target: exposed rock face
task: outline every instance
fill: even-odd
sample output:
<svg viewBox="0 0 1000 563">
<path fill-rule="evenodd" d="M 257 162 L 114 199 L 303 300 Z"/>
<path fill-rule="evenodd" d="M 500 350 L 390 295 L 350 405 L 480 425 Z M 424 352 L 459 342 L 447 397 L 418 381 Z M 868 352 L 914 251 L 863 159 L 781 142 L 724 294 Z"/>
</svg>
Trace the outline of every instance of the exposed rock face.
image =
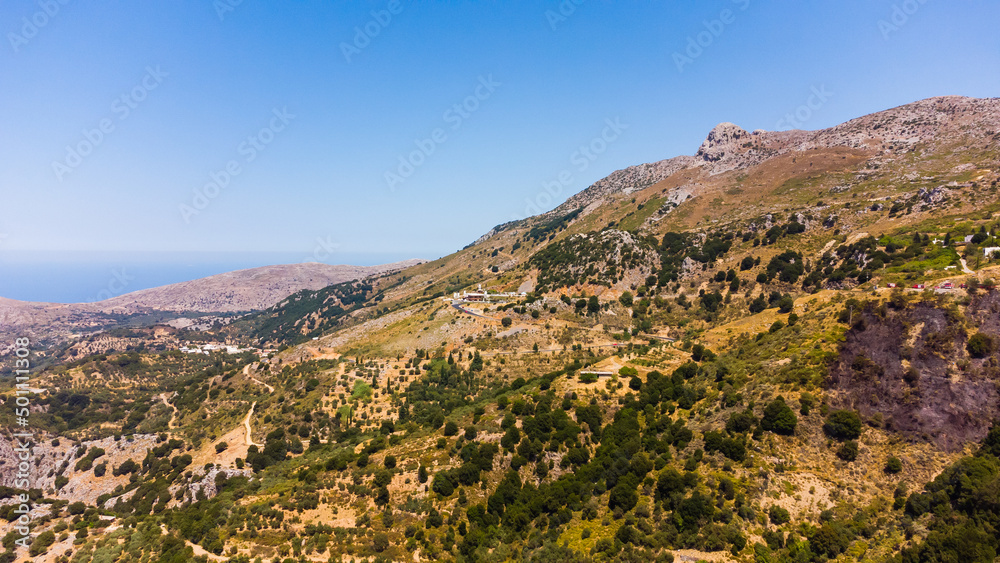
<svg viewBox="0 0 1000 563">
<path fill-rule="evenodd" d="M 60 438 L 58 445 L 52 445 L 51 441 L 39 439 L 31 449 L 32 455 L 31 488 L 41 488 L 47 496 L 72 501 L 80 500 L 93 505 L 100 495 L 112 492 L 116 486 L 129 483 L 129 475 L 114 476 L 112 470 L 128 459 L 141 463 L 147 451 L 157 444 L 157 436 L 139 434 L 116 440 L 111 437 L 93 441 L 86 441 L 79 444 L 88 450 L 93 447 L 102 448 L 106 453 L 95 461 L 94 465 L 107 463 L 107 472 L 101 477 L 96 477 L 92 469 L 77 471 L 74 466 L 81 458 L 75 455 L 78 447 L 71 439 Z M 17 479 L 17 467 L 14 461 L 18 459 L 14 449 L 18 445 L 6 437 L 0 435 L 0 485 L 12 487 Z M 55 480 L 60 474 L 70 480 L 57 491 L 54 490 Z"/>
<path fill-rule="evenodd" d="M 565 213 L 576 208 L 586 208 L 605 197 L 621 193 L 626 194 L 643 189 L 659 182 L 682 170 L 691 166 L 695 163 L 695 158 L 690 156 L 680 156 L 652 163 L 641 164 L 616 171 L 596 182 L 586 189 L 570 197 L 566 202 L 543 216 Z"/>
<path fill-rule="evenodd" d="M 212 498 L 218 494 L 218 487 L 217 480 L 221 474 L 226 479 L 239 476 L 252 478 L 253 474 L 252 470 L 248 469 L 225 469 L 217 467 L 212 467 L 198 480 L 194 480 L 188 485 L 184 487 L 186 490 L 185 495 L 186 499 L 192 502 L 198 498 L 199 492 L 203 494 L 205 498 Z M 178 485 L 170 488 L 172 497 L 182 486 Z M 194 478 L 199 477 L 199 467 L 194 472 Z"/>
<path fill-rule="evenodd" d="M 828 129 L 817 131 L 801 148 L 832 146 L 870 147 L 886 150 L 908 150 L 911 146 L 922 143 L 945 145 L 961 137 L 976 136 L 996 142 L 996 134 L 1000 127 L 1000 98 L 971 98 L 959 96 L 944 96 L 922 100 L 887 110 L 860 117 Z"/>
<path fill-rule="evenodd" d="M 727 154 L 735 151 L 742 152 L 747 148 L 743 144 L 748 142 L 751 134 L 733 123 L 725 122 L 716 126 L 709 134 L 696 153 L 696 157 L 709 162 L 716 162 L 720 160 Z"/>
<path fill-rule="evenodd" d="M 724 122 L 713 128 L 698 149 L 695 156 L 680 156 L 648 164 L 633 166 L 616 171 L 569 198 L 565 202 L 542 217 L 566 213 L 617 194 L 627 194 L 664 180 L 678 172 L 698 166 L 704 174 L 712 176 L 735 170 L 743 170 L 784 154 L 817 149 L 841 147 L 871 151 L 872 155 L 905 152 L 920 144 L 942 147 L 970 136 L 979 138 L 985 143 L 1000 143 L 1000 98 L 977 99 L 958 96 L 946 96 L 927 99 L 861 117 L 830 128 L 817 131 L 796 130 L 775 132 L 755 130 L 751 133 L 732 123 Z M 500 225 L 480 241 L 504 229 L 507 225 Z"/>
</svg>

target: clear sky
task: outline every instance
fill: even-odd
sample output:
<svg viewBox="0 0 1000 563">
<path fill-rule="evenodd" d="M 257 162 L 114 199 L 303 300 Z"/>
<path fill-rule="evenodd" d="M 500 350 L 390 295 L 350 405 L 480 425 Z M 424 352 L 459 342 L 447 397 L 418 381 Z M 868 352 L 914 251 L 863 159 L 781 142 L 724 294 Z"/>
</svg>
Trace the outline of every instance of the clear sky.
<svg viewBox="0 0 1000 563">
<path fill-rule="evenodd" d="M 782 117 L 799 109 L 800 128 L 815 129 L 930 96 L 953 94 L 981 97 L 1000 96 L 1000 4 L 989 1 L 946 2 L 942 0 L 806 2 L 743 0 L 614 3 L 597 0 L 505 2 L 262 2 L 251 0 L 136 2 L 49 0 L 5 0 L 0 7 L 0 197 L 0 253 L 55 251 L 165 251 L 268 252 L 311 255 L 329 263 L 348 262 L 353 253 L 435 258 L 461 248 L 494 226 L 538 208 L 544 211 L 617 168 L 694 152 L 715 123 L 729 120 L 747 129 L 789 127 Z M 551 198 L 543 187 L 565 171 L 572 178 Z"/>
</svg>

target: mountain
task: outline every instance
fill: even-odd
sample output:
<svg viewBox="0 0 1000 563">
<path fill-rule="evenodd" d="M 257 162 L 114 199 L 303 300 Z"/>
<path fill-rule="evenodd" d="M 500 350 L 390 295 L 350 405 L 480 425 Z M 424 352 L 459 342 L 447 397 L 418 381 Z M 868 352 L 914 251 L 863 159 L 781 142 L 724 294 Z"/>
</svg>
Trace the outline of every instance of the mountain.
<svg viewBox="0 0 1000 563">
<path fill-rule="evenodd" d="M 381 275 L 295 292 L 264 308 L 182 336 L 185 343 L 251 345 L 274 353 L 181 353 L 179 337 L 160 327 L 119 333 L 33 372 L 32 425 L 39 437 L 37 510 L 47 536 L 41 560 L 54 561 L 73 549 L 73 560 L 248 561 L 254 560 L 499 561 L 995 561 L 1000 523 L 1000 292 L 1000 189 L 1000 100 L 948 97 L 927 99 L 858 118 L 821 131 L 749 131 L 721 122 L 692 153 L 613 172 L 547 213 L 495 227 L 456 254 Z M 0 484 L 14 490 L 17 465 L 0 464 Z M 13 459 L 16 443 L 0 436 L 0 455 Z M 18 393 L 8 380 L 0 391 L 10 401 Z"/>
<path fill-rule="evenodd" d="M 132 292 L 94 303 L 64 304 L 25 302 L 0 298 L 0 336 L 44 329 L 46 339 L 53 339 L 71 332 L 88 332 L 97 328 L 114 326 L 123 319 L 131 317 L 166 319 L 177 314 L 189 315 L 203 313 L 237 313 L 264 309 L 301 290 L 317 290 L 327 286 L 404 269 L 422 262 L 416 259 L 375 266 L 330 265 L 319 263 L 307 263 L 267 266 L 235 271 L 184 282 Z"/>
<path fill-rule="evenodd" d="M 284 298 L 303 289 L 316 290 L 332 285 L 401 270 L 419 264 L 422 260 L 413 259 L 394 263 L 372 266 L 330 265 L 319 263 L 308 263 L 268 266 L 234 271 L 189 281 L 129 293 L 96 303 L 98 310 L 109 313 L 145 308 L 158 310 L 204 312 L 242 312 L 265 309 L 275 304 Z"/>
</svg>

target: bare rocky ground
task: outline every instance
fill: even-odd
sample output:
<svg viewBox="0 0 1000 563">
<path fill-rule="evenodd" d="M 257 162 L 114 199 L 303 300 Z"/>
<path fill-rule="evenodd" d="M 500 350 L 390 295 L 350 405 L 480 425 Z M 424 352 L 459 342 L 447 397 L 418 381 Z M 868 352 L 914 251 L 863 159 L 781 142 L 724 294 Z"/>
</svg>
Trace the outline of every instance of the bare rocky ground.
<svg viewBox="0 0 1000 563">
<path fill-rule="evenodd" d="M 75 501 L 80 500 L 92 505 L 101 494 L 110 493 L 116 486 L 128 484 L 128 476 L 113 477 L 113 469 L 129 458 L 138 463 L 146 456 L 146 451 L 155 446 L 157 437 L 153 435 L 132 435 L 116 441 L 113 437 L 79 443 L 63 438 L 58 440 L 58 445 L 53 445 L 52 440 L 40 441 L 32 448 L 34 467 L 32 488 L 41 488 L 49 497 Z M 16 478 L 16 467 L 13 462 L 17 457 L 14 452 L 15 444 L 7 436 L 0 436 L 0 485 L 11 486 Z M 99 447 L 107 452 L 95 461 L 95 465 L 107 462 L 107 471 L 103 477 L 95 477 L 93 470 L 77 471 L 73 468 L 79 459 L 75 455 L 78 447 Z M 70 482 L 55 492 L 54 487 L 57 474 L 64 463 L 69 464 L 62 473 Z"/>
</svg>

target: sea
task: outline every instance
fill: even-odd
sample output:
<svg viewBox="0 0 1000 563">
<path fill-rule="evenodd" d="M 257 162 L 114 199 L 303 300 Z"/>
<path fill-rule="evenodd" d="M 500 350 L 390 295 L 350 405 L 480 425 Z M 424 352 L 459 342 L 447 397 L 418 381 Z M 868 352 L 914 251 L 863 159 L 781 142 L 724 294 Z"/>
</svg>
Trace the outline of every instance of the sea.
<svg viewBox="0 0 1000 563">
<path fill-rule="evenodd" d="M 0 297 L 26 301 L 58 303 L 75 303 L 94 302 L 131 292 L 200 278 L 231 271 L 270 265 L 289 264 L 316 261 L 313 257 L 304 256 L 300 253 L 259 252 L 32 252 L 0 252 Z M 363 266 L 382 264 L 420 257 L 398 253 L 340 253 L 333 255 L 323 263 Z"/>
</svg>

